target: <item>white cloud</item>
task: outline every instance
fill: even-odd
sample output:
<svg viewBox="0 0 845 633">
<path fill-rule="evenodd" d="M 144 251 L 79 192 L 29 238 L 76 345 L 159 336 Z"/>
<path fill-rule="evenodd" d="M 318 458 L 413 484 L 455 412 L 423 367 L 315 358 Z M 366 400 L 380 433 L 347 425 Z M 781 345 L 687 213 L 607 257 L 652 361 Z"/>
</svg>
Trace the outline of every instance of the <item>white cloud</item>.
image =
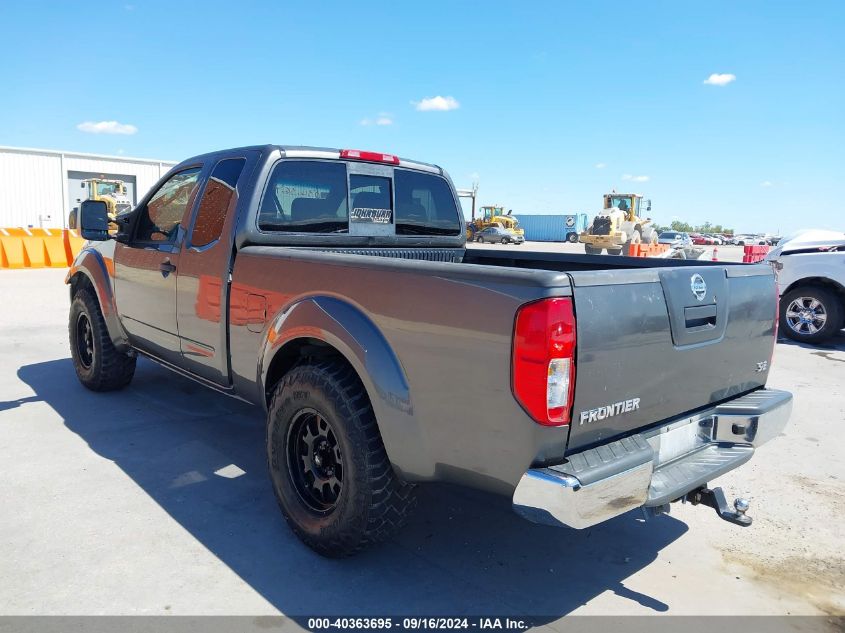
<svg viewBox="0 0 845 633">
<path fill-rule="evenodd" d="M 97 122 L 87 121 L 76 125 L 77 129 L 83 132 L 95 134 L 108 134 L 131 135 L 135 134 L 139 130 L 136 126 L 129 124 L 125 124 L 114 121 L 101 121 Z"/>
<path fill-rule="evenodd" d="M 454 97 L 450 96 L 445 97 L 441 96 L 436 96 L 434 97 L 427 97 L 418 102 L 411 102 L 418 111 L 446 111 L 458 109 L 461 105 Z"/>
<path fill-rule="evenodd" d="M 382 112 L 377 117 L 371 118 L 365 118 L 360 121 L 360 125 L 365 126 L 369 126 L 373 125 L 380 126 L 391 126 L 394 122 L 392 115 L 388 113 Z"/>
<path fill-rule="evenodd" d="M 760 186 L 766 188 L 774 186 L 772 185 L 774 184 L 770 181 L 767 180 L 760 183 Z"/>
<path fill-rule="evenodd" d="M 702 83 L 709 85 L 724 86 L 736 80 L 736 75 L 728 73 L 713 73 Z"/>
<path fill-rule="evenodd" d="M 629 174 L 625 174 L 622 176 L 622 180 L 634 182 L 646 182 L 650 180 L 650 177 L 646 175 L 641 175 L 637 176 Z"/>
<path fill-rule="evenodd" d="M 597 169 L 603 169 L 607 166 L 606 163 L 601 162 L 596 164 L 593 166 Z"/>
</svg>

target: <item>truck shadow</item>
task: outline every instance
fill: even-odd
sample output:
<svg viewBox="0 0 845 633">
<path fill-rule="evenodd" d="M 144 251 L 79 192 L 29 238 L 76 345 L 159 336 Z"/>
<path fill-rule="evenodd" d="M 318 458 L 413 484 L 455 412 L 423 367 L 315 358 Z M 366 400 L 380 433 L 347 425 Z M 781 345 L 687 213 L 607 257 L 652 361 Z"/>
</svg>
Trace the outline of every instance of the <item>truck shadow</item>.
<svg viewBox="0 0 845 633">
<path fill-rule="evenodd" d="M 96 394 L 79 387 L 69 358 L 20 367 L 17 375 L 62 417 L 66 427 L 85 441 L 98 455 L 111 460 L 194 537 L 274 606 L 289 615 L 486 614 L 532 616 L 537 623 L 559 618 L 608 590 L 643 606 L 645 612 L 665 612 L 669 607 L 658 598 L 626 588 L 625 580 L 654 561 L 659 551 L 686 533 L 686 525 L 667 516 L 645 523 L 634 512 L 587 531 L 576 531 L 531 525 L 512 513 L 507 499 L 444 485 L 421 486 L 419 506 L 408 527 L 389 543 L 347 560 L 327 560 L 306 549 L 287 528 L 278 509 L 265 471 L 263 414 L 255 408 L 210 391 L 143 360 L 132 385 L 120 393 Z"/>
<path fill-rule="evenodd" d="M 817 350 L 817 355 L 824 356 L 824 352 L 839 351 L 845 351 L 845 330 L 844 328 L 827 340 L 821 343 L 813 344 L 797 341 L 786 337 L 779 331 L 777 344 L 803 348 L 811 350 Z"/>
</svg>

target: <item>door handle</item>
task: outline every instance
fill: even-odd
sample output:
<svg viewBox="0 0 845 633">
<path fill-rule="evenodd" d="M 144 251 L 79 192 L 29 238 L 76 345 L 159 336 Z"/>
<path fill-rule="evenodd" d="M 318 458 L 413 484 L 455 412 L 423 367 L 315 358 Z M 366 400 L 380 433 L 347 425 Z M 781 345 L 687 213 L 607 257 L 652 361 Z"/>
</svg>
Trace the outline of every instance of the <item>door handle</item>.
<svg viewBox="0 0 845 633">
<path fill-rule="evenodd" d="M 161 272 L 164 277 L 166 277 L 171 273 L 176 271 L 176 265 L 172 264 L 169 258 L 167 258 L 161 262 L 159 267 Z"/>
</svg>

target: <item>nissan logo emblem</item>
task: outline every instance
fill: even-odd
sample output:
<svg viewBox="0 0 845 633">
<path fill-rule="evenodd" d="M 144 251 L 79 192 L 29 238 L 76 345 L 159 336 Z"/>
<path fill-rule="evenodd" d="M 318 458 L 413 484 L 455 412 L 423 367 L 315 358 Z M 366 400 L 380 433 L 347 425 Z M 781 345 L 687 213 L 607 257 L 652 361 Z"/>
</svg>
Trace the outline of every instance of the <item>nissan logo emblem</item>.
<svg viewBox="0 0 845 633">
<path fill-rule="evenodd" d="M 707 291 L 707 286 L 702 276 L 696 273 L 691 276 L 690 285 L 692 293 L 696 298 L 697 300 L 702 301 L 706 295 Z"/>
</svg>

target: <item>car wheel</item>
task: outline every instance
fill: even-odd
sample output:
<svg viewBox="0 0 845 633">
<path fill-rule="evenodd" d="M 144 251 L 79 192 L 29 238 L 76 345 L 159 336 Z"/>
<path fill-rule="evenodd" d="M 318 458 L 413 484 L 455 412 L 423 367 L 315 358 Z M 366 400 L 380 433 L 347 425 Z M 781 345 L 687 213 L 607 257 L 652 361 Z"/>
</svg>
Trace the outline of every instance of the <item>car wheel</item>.
<svg viewBox="0 0 845 633">
<path fill-rule="evenodd" d="M 109 391 L 121 389 L 130 383 L 134 375 L 136 364 L 136 356 L 117 351 L 109 335 L 98 301 L 94 295 L 85 288 L 75 294 L 71 305 L 69 319 L 69 338 L 72 361 L 79 381 L 87 388 L 93 391 Z"/>
<path fill-rule="evenodd" d="M 818 286 L 802 286 L 789 291 L 780 299 L 780 330 L 786 336 L 794 340 L 815 343 L 828 339 L 841 329 L 843 322 L 843 305 L 841 297 L 826 288 Z"/>
<path fill-rule="evenodd" d="M 577 234 L 573 232 L 574 233 L 569 233 L 567 236 L 567 241 L 571 243 L 577 243 L 578 239 L 578 235 Z"/>
<path fill-rule="evenodd" d="M 502 244 L 506 244 L 510 241 L 506 238 L 501 238 L 500 243 Z"/>
<path fill-rule="evenodd" d="M 268 412 L 267 441 L 268 464 L 275 495 L 287 523 L 302 541 L 321 555 L 335 557 L 352 555 L 365 547 L 385 540 L 402 526 L 415 504 L 414 486 L 400 481 L 389 462 L 367 394 L 357 375 L 347 364 L 333 361 L 295 366 L 276 386 Z"/>
</svg>

